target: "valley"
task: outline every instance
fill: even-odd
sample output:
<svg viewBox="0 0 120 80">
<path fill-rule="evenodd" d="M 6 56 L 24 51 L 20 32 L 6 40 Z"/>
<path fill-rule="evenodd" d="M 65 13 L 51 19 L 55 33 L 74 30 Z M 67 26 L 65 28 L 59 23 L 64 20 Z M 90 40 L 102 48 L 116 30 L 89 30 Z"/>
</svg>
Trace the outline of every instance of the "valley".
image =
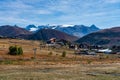
<svg viewBox="0 0 120 80">
<path fill-rule="evenodd" d="M 120 80 L 120 0 L 0 0 L 0 80 Z"/>
<path fill-rule="evenodd" d="M 68 48 L 64 46 L 58 49 L 57 48 L 47 47 L 41 47 L 40 49 L 40 44 L 43 44 L 43 42 L 30 40 L 11 39 L 0 39 L 0 79 L 5 80 L 47 80 L 81 80 L 102 80 L 100 79 L 107 80 L 119 80 L 120 78 L 120 69 L 119 71 L 120 65 L 120 55 L 114 54 L 107 55 L 107 54 L 100 56 L 102 54 L 92 55 L 75 55 L 74 53 L 74 49 L 68 49 Z M 8 55 L 8 49 L 10 45 L 14 45 L 21 46 L 23 49 L 23 55 Z M 36 53 L 36 58 L 34 58 L 34 53 L 33 49 L 36 48 L 37 48 Z M 66 52 L 66 56 L 62 58 L 62 54 L 64 50 Z M 51 54 L 49 53 L 52 52 Z"/>
</svg>

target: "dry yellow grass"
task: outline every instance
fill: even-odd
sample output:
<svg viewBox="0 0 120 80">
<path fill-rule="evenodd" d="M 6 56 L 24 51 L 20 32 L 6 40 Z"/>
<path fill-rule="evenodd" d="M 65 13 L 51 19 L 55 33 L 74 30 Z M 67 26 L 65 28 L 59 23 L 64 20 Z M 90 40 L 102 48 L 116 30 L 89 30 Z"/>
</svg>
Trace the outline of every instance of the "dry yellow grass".
<svg viewBox="0 0 120 80">
<path fill-rule="evenodd" d="M 110 55 L 109 57 L 105 57 L 109 55 L 105 55 L 104 58 L 100 59 L 99 56 L 81 55 L 74 55 L 74 50 L 72 50 L 65 48 L 56 49 L 50 48 L 42 48 L 41 50 L 39 46 L 40 42 L 36 41 L 23 40 L 19 40 L 11 39 L 12 40 L 6 39 L 0 39 L 0 80 L 120 80 L 120 59 L 118 56 L 120 55 Z M 8 53 L 8 49 L 10 45 L 15 45 L 22 46 L 24 53 L 23 55 L 19 56 L 13 56 L 6 54 Z M 36 60 L 33 59 L 34 55 L 33 48 L 37 48 L 36 59 Z M 66 57 L 61 57 L 61 55 L 63 51 L 66 51 L 67 55 Z M 49 55 L 49 52 L 52 52 L 52 55 Z"/>
</svg>

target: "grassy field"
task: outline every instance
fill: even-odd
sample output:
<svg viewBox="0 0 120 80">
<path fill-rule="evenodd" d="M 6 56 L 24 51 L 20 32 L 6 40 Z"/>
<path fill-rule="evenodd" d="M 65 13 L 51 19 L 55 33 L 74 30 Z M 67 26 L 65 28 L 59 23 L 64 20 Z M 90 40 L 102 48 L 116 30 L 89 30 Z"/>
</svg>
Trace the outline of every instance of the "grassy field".
<svg viewBox="0 0 120 80">
<path fill-rule="evenodd" d="M 39 49 L 41 48 L 39 46 L 40 42 L 35 41 L 17 40 L 1 39 L 0 42 L 0 80 L 120 80 L 120 55 L 103 55 L 102 53 L 102 56 L 98 55 L 93 56 L 91 55 L 74 55 L 74 50 L 68 49 L 64 47 L 59 49 L 49 48 L 48 47 Z M 22 46 L 24 53 L 23 55 L 19 56 L 13 56 L 6 54 L 8 53 L 8 49 L 10 45 L 15 45 Z M 34 59 L 34 55 L 33 48 L 37 48 L 36 57 L 36 59 Z M 66 51 L 66 57 L 61 57 L 63 51 Z M 52 54 L 49 53 L 52 52 Z"/>
</svg>

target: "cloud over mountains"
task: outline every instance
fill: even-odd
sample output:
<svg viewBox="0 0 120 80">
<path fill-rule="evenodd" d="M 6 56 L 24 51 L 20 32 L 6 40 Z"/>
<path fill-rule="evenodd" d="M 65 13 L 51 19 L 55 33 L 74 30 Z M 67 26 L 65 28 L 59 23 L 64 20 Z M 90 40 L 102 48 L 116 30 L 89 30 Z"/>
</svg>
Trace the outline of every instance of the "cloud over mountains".
<svg viewBox="0 0 120 80">
<path fill-rule="evenodd" d="M 38 24 L 36 25 L 43 24 L 84 24 L 86 25 L 95 24 L 102 27 L 103 28 L 109 26 L 115 26 L 120 25 L 119 23 L 120 19 L 119 15 L 120 11 L 120 5 L 119 7 L 120 1 L 120 0 L 0 0 L 0 6 L 1 4 L 0 11 L 0 20 L 1 20 L 0 24 L 2 25 L 7 23 L 8 24 L 17 24 L 24 27 L 29 24 Z M 111 23 L 112 22 L 114 23 Z"/>
</svg>

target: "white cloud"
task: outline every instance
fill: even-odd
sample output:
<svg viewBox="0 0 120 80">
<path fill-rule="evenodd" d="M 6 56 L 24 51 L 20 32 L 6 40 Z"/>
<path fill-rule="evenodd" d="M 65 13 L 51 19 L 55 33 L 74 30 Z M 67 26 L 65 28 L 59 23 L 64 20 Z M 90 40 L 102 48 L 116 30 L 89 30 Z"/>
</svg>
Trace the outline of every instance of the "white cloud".
<svg viewBox="0 0 120 80">
<path fill-rule="evenodd" d="M 52 12 L 48 10 L 34 10 L 34 13 L 37 14 L 52 14 Z"/>
<path fill-rule="evenodd" d="M 25 4 L 20 0 L 15 0 L 17 1 L 11 1 L 5 2 L 5 1 L 1 3 L 1 8 L 5 9 L 3 8 L 7 9 L 11 9 L 13 10 L 20 9 L 28 9 L 32 8 L 32 6 Z"/>
<path fill-rule="evenodd" d="M 109 3 L 119 3 L 120 1 L 120 0 L 103 0 L 104 2 Z"/>
<path fill-rule="evenodd" d="M 33 5 L 26 4 L 24 1 L 20 0 L 14 0 L 16 1 L 2 2 L 1 7 L 1 9 L 6 9 L 4 10 L 8 13 L 14 13 L 14 12 L 23 14 L 24 13 L 29 14 L 27 13 L 34 14 L 50 14 L 52 13 L 48 10 L 40 8 L 38 8 Z M 30 0 L 32 1 L 34 0 Z"/>
<path fill-rule="evenodd" d="M 106 12 L 96 12 L 94 13 L 84 14 L 84 16 L 87 16 L 85 17 L 90 16 L 103 16 L 107 14 Z"/>
</svg>

